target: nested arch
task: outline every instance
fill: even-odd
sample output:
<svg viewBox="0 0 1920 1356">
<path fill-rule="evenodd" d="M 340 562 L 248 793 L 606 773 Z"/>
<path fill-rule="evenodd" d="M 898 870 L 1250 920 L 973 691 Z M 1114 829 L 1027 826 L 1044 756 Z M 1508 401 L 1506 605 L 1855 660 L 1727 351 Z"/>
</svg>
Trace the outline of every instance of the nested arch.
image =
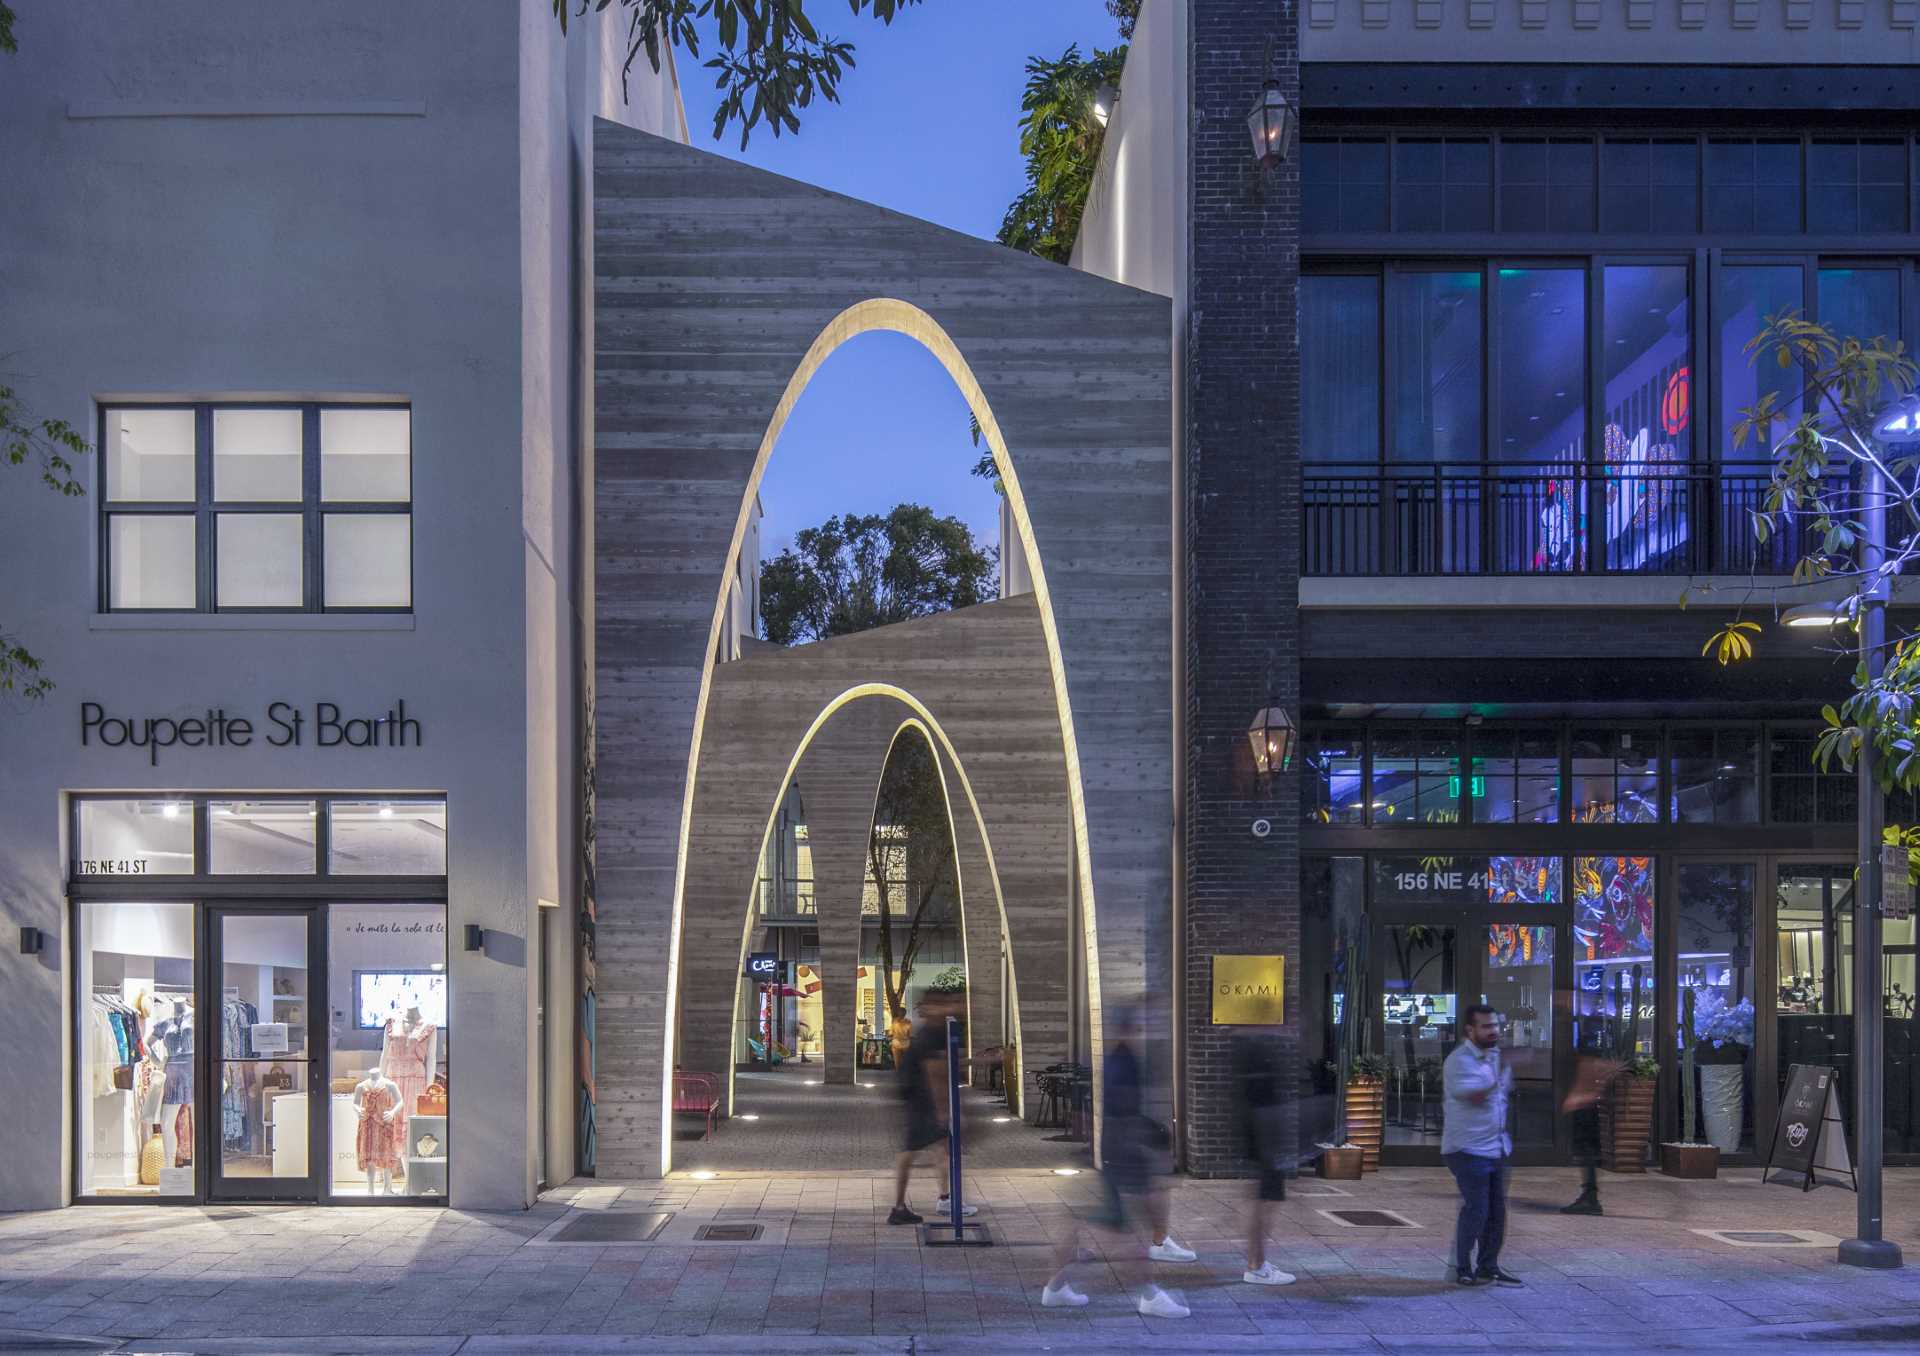
<svg viewBox="0 0 1920 1356">
<path fill-rule="evenodd" d="M 583 973 L 593 976 L 598 1032 L 582 1088 L 595 1087 L 600 1172 L 639 1176 L 660 1172 L 670 1159 L 668 1088 L 685 911 L 689 832 L 710 702 L 722 583 L 738 552 L 744 514 L 792 405 L 826 357 L 852 336 L 879 328 L 912 336 L 939 360 L 976 414 L 1001 472 L 1037 593 L 1027 597 L 1055 730 L 1027 732 L 1064 743 L 1066 826 L 1075 842 L 1059 856 L 1086 907 L 1081 939 L 1096 1033 L 1103 981 L 1170 993 L 1172 838 L 1172 354 L 1170 301 L 601 120 L 594 127 L 594 355 L 591 690 L 596 802 Z M 928 693 L 925 668 L 900 686 Z"/>
<path fill-rule="evenodd" d="M 900 333 L 919 342 L 941 363 L 969 406 L 994 457 L 1010 507 L 1032 583 L 1053 684 L 1056 713 L 1064 749 L 1075 870 L 1082 901 L 1083 934 L 1080 941 L 1088 990 L 1090 1035 L 1095 1049 L 1101 1042 L 1098 912 L 1071 701 L 1067 686 L 1059 632 L 1053 620 L 1044 559 L 1036 544 L 1033 523 L 1004 433 L 975 374 L 949 334 L 925 310 L 896 298 L 880 297 L 859 302 L 838 313 L 815 338 L 791 376 L 768 421 L 738 506 L 732 538 L 715 592 L 685 793 L 673 912 L 673 985 L 667 1010 L 676 1011 L 688 846 L 713 672 L 727 607 L 728 581 L 733 577 L 765 470 L 789 417 L 817 371 L 840 346 L 863 333 L 882 331 Z M 670 1170 L 672 1147 L 671 1078 L 662 1086 L 662 1169 Z M 676 1033 L 669 1023 L 665 1067 L 673 1067 Z M 952 744 L 942 737 L 941 746 L 953 757 Z M 928 720 L 924 707 L 909 702 Z"/>
</svg>

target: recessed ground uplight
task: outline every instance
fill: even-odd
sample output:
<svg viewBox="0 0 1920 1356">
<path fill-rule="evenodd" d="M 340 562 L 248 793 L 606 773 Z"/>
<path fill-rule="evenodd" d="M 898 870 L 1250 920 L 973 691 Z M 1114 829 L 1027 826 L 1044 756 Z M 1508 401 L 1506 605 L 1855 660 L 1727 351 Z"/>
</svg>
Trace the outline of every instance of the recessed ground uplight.
<svg viewBox="0 0 1920 1356">
<path fill-rule="evenodd" d="M 877 1085 L 873 1083 L 860 1083 L 861 1088 L 871 1089 Z"/>
<path fill-rule="evenodd" d="M 997 1116 L 992 1118 L 992 1123 L 999 1124 L 1010 1123 L 1013 1118 L 1006 1116 Z"/>
<path fill-rule="evenodd" d="M 808 1086 L 820 1086 L 820 1080 L 816 1079 L 803 1080 L 803 1085 Z"/>
<path fill-rule="evenodd" d="M 1080 1170 L 1076 1168 L 1056 1168 L 1052 1170 L 1054 1175 L 1068 1177 L 1080 1175 Z"/>
<path fill-rule="evenodd" d="M 710 1170 L 700 1170 L 689 1173 L 692 1179 L 701 1181 L 712 1180 L 717 1177 L 717 1173 Z"/>
<path fill-rule="evenodd" d="M 761 1117 L 756 1113 L 742 1113 L 736 1118 L 745 1121 L 758 1121 Z"/>
</svg>

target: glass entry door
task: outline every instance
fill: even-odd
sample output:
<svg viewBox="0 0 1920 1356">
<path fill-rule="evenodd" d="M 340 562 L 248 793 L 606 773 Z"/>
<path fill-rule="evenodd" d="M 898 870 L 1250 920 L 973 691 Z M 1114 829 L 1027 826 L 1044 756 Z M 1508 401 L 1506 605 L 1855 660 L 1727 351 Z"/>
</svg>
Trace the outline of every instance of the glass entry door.
<svg viewBox="0 0 1920 1356">
<path fill-rule="evenodd" d="M 1568 1031 L 1556 1008 L 1562 952 L 1560 924 L 1487 916 L 1441 922 L 1381 922 L 1374 930 L 1372 963 L 1380 979 L 1375 1014 L 1381 1038 L 1378 1048 L 1388 1065 L 1384 1143 L 1401 1161 L 1431 1161 L 1439 1152 L 1444 1126 L 1443 1062 L 1460 1041 L 1461 1018 L 1467 1006 L 1484 1002 L 1500 1014 L 1502 1055 L 1514 1081 L 1509 1127 L 1517 1157 L 1546 1161 L 1554 1154 L 1559 1134 L 1559 1095 Z"/>
<path fill-rule="evenodd" d="M 319 1200 L 319 1165 L 327 1156 L 326 1125 L 319 1113 L 327 1096 L 315 1026 L 315 1004 L 326 1001 L 319 909 L 314 907 L 262 908 L 215 906 L 207 909 L 207 964 L 201 983 L 200 1047 L 206 1052 L 198 1109 L 201 1127 L 197 1137 L 212 1168 L 208 1184 L 209 1199 L 233 1201 Z"/>
</svg>

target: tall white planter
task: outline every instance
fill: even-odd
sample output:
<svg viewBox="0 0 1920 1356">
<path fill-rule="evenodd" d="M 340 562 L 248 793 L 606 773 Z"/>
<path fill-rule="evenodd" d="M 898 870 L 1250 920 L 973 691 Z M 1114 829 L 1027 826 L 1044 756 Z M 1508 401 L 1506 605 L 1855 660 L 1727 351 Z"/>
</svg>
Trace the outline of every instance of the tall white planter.
<svg viewBox="0 0 1920 1356">
<path fill-rule="evenodd" d="M 1742 1128 L 1745 1069 L 1743 1064 L 1712 1064 L 1699 1067 L 1703 1121 L 1707 1139 L 1724 1154 L 1738 1152 L 1740 1145 Z"/>
</svg>

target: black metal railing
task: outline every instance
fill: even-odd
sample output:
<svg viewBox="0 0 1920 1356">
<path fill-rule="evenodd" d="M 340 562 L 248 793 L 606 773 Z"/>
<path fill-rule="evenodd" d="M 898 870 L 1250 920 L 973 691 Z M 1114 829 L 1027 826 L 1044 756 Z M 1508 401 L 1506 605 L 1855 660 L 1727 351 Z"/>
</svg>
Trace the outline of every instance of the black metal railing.
<svg viewBox="0 0 1920 1356">
<path fill-rule="evenodd" d="M 1772 468 L 1768 462 L 1725 462 L 1701 465 L 1643 462 L 1590 466 L 1561 463 L 1446 462 L 1384 464 L 1379 462 L 1309 462 L 1303 469 L 1303 573 L 1307 576 L 1617 574 L 1788 574 L 1809 548 L 1805 522 L 1779 519 L 1765 543 L 1756 538 L 1752 514 L 1763 509 Z"/>
</svg>

